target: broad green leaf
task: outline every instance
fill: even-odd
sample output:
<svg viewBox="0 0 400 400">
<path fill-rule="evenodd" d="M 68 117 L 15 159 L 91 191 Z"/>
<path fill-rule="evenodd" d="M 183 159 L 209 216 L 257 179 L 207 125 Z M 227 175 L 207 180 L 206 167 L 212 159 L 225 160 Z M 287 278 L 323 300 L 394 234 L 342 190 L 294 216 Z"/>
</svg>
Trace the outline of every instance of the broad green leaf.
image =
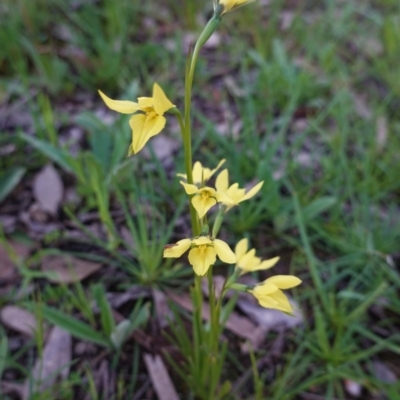
<svg viewBox="0 0 400 400">
<path fill-rule="evenodd" d="M 71 173 L 75 172 L 73 170 L 72 164 L 69 159 L 70 158 L 69 154 L 65 151 L 59 149 L 49 143 L 31 136 L 24 134 L 20 134 L 21 138 L 45 155 L 56 163 L 66 171 Z"/>
<path fill-rule="evenodd" d="M 0 175 L 0 202 L 5 199 L 8 194 L 12 191 L 21 180 L 27 169 L 20 167 L 16 167 L 18 168 L 13 168 L 5 172 L 4 174 Z"/>
<path fill-rule="evenodd" d="M 102 327 L 104 332 L 107 337 L 110 337 L 115 328 L 115 323 L 111 307 L 106 297 L 106 295 L 103 285 L 98 284 L 93 287 L 93 294 L 99 308 Z"/>
<path fill-rule="evenodd" d="M 6 335 L 4 334 L 3 334 L 0 339 L 0 380 L 1 382 L 1 378 L 6 366 L 6 359 L 8 351 L 8 340 Z"/>
<path fill-rule="evenodd" d="M 111 343 L 104 335 L 94 329 L 89 325 L 58 310 L 47 306 L 43 306 L 43 315 L 47 320 L 71 333 L 74 336 L 81 339 L 101 345 L 105 347 L 110 347 Z"/>
<path fill-rule="evenodd" d="M 304 208 L 303 213 L 304 217 L 306 220 L 310 220 L 314 218 L 322 213 L 326 211 L 334 205 L 337 201 L 336 197 L 326 196 L 325 197 L 321 197 L 313 201 L 307 206 Z"/>
</svg>

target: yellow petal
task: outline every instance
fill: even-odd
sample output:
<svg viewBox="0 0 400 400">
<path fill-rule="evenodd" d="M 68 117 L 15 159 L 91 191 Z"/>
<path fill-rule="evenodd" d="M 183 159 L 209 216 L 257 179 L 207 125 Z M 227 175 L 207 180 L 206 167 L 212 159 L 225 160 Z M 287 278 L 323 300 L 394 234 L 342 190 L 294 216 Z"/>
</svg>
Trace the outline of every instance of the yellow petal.
<svg viewBox="0 0 400 400">
<path fill-rule="evenodd" d="M 211 171 L 210 174 L 207 179 L 208 179 L 224 164 L 226 160 L 224 159 L 222 159 L 218 164 L 216 168 Z"/>
<path fill-rule="evenodd" d="M 181 173 L 177 173 L 176 176 L 182 178 L 186 180 L 187 178 L 186 174 Z"/>
<path fill-rule="evenodd" d="M 200 247 L 194 248 L 190 250 L 188 259 L 190 264 L 192 265 L 195 273 L 200 276 L 204 276 L 207 272 L 210 266 L 214 264 L 216 260 L 216 254 L 214 248 L 211 246 L 207 246 L 206 248 Z"/>
<path fill-rule="evenodd" d="M 235 253 L 231 250 L 228 244 L 221 240 L 217 239 L 216 238 L 213 242 L 215 251 L 220 259 L 224 262 L 228 264 L 232 264 L 236 262 L 236 257 Z"/>
<path fill-rule="evenodd" d="M 183 239 L 172 245 L 168 245 L 164 247 L 164 252 L 163 254 L 164 258 L 178 258 L 190 248 L 191 244 L 191 239 Z"/>
<path fill-rule="evenodd" d="M 193 167 L 192 172 L 192 173 L 194 184 L 199 184 L 199 185 L 203 183 L 203 171 L 202 164 L 198 161 L 196 161 Z"/>
<path fill-rule="evenodd" d="M 212 207 L 217 203 L 216 199 L 213 197 L 204 197 L 200 195 L 197 195 L 192 198 L 192 204 L 195 209 L 197 212 L 200 219 L 202 219 L 204 216 L 209 210 Z"/>
<path fill-rule="evenodd" d="M 265 270 L 271 268 L 279 261 L 280 257 L 276 257 L 268 260 L 265 260 L 257 267 L 253 269 L 253 271 L 260 270 Z"/>
<path fill-rule="evenodd" d="M 258 299 L 260 305 L 266 308 L 270 308 L 275 309 L 288 313 L 293 314 L 293 310 L 288 300 L 284 294 L 282 293 L 284 292 L 279 291 L 280 293 L 283 297 L 278 299 L 280 300 L 278 302 L 277 298 L 271 295 L 261 299 Z"/>
<path fill-rule="evenodd" d="M 216 195 L 217 201 L 223 204 L 230 206 L 232 206 L 236 204 L 233 199 L 229 196 L 228 196 L 226 192 L 221 192 L 217 191 Z"/>
<path fill-rule="evenodd" d="M 236 244 L 235 249 L 235 253 L 237 257 L 238 261 L 247 251 L 248 247 L 248 240 L 247 238 L 243 238 Z"/>
<path fill-rule="evenodd" d="M 209 236 L 201 236 L 192 240 L 192 243 L 198 246 L 203 245 L 211 245 L 212 243 L 212 241 Z"/>
<path fill-rule="evenodd" d="M 128 101 L 114 100 L 105 95 L 104 93 L 99 90 L 98 92 L 107 106 L 108 107 L 112 110 L 125 114 L 132 114 L 140 110 L 140 108 L 138 104 L 134 102 L 130 101 Z"/>
<path fill-rule="evenodd" d="M 223 10 L 222 15 L 234 9 L 242 6 L 248 3 L 255 1 L 256 0 L 220 0 L 219 3 L 220 4 L 224 5 L 224 9 Z"/>
<path fill-rule="evenodd" d="M 138 104 L 140 108 L 140 110 L 147 112 L 153 110 L 154 108 L 154 99 L 151 97 L 139 97 L 138 100 Z"/>
<path fill-rule="evenodd" d="M 267 282 L 274 285 L 280 289 L 287 289 L 292 288 L 299 285 L 302 281 L 298 278 L 294 276 L 288 275 L 277 275 L 267 279 L 263 284 L 267 283 Z"/>
<path fill-rule="evenodd" d="M 245 194 L 240 201 L 241 202 L 249 199 L 257 194 L 261 188 L 263 184 L 263 181 L 261 181 Z"/>
<path fill-rule="evenodd" d="M 198 192 L 198 190 L 197 186 L 180 181 L 181 182 L 179 183 L 183 185 L 185 190 L 188 195 L 192 195 Z"/>
<path fill-rule="evenodd" d="M 227 169 L 225 169 L 219 173 L 216 180 L 215 185 L 216 188 L 218 192 L 226 192 L 229 186 L 229 174 Z"/>
<path fill-rule="evenodd" d="M 135 154 L 139 152 L 144 146 L 150 138 L 156 135 L 164 128 L 166 121 L 165 117 L 159 116 L 155 112 L 151 112 L 146 114 L 137 114 L 131 117 L 129 122 L 132 129 L 133 135 L 133 140 L 132 144 L 133 148 Z"/>
<path fill-rule="evenodd" d="M 275 285 L 271 283 L 266 280 L 266 281 L 262 283 L 257 285 L 251 290 L 248 291 L 252 293 L 253 293 L 254 296 L 258 298 L 270 295 L 276 291 L 279 290 Z"/>
<path fill-rule="evenodd" d="M 160 86 L 156 83 L 154 83 L 153 88 L 153 92 L 154 108 L 156 113 L 161 116 L 167 111 L 175 106 L 166 96 L 164 92 Z"/>
<path fill-rule="evenodd" d="M 293 311 L 289 301 L 286 295 L 280 290 L 279 290 L 271 294 L 271 298 L 277 302 L 279 307 L 275 307 L 276 309 L 289 313 L 293 313 Z"/>
<path fill-rule="evenodd" d="M 249 272 L 253 270 L 253 267 L 258 266 L 261 260 L 257 257 L 255 257 L 255 249 L 251 249 L 251 250 L 241 257 L 240 260 L 238 257 L 237 266 L 240 268 L 246 270 L 246 272 Z"/>
</svg>

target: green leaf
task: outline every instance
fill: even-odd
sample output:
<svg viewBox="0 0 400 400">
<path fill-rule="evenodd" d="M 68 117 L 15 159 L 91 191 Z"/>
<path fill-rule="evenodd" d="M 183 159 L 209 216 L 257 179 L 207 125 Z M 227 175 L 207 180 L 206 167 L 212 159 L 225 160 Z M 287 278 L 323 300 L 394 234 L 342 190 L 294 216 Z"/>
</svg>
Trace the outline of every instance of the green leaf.
<svg viewBox="0 0 400 400">
<path fill-rule="evenodd" d="M 18 168 L 13 168 L 0 175 L 0 202 L 5 199 L 8 194 L 12 191 L 21 180 L 27 169 L 20 167 L 16 167 Z"/>
<path fill-rule="evenodd" d="M 98 284 L 93 287 L 93 294 L 99 308 L 100 312 L 101 322 L 103 330 L 106 336 L 110 337 L 115 328 L 115 323 L 111 307 L 106 297 L 106 295 L 103 285 Z"/>
<path fill-rule="evenodd" d="M 31 145 L 36 149 L 52 160 L 56 163 L 67 172 L 74 173 L 71 161 L 69 160 L 70 156 L 67 152 L 59 149 L 49 143 L 31 136 L 24 134 L 20 134 L 20 137 L 25 141 Z"/>
<path fill-rule="evenodd" d="M 89 325 L 62 312 L 56 309 L 47 306 L 43 306 L 43 315 L 47 320 L 56 325 L 69 332 L 74 336 L 81 339 L 101 345 L 105 347 L 109 348 L 111 345 L 110 341 L 105 336 L 94 329 Z"/>
<path fill-rule="evenodd" d="M 324 196 L 326 197 L 321 197 L 311 202 L 309 205 L 305 207 L 303 211 L 303 215 L 306 220 L 310 220 L 316 217 L 330 208 L 337 202 L 337 198 L 330 196 Z"/>
<path fill-rule="evenodd" d="M 8 351 L 8 340 L 6 335 L 4 334 L 3 334 L 0 340 L 0 380 L 1 382 L 1 378 L 6 366 L 6 359 Z"/>
</svg>

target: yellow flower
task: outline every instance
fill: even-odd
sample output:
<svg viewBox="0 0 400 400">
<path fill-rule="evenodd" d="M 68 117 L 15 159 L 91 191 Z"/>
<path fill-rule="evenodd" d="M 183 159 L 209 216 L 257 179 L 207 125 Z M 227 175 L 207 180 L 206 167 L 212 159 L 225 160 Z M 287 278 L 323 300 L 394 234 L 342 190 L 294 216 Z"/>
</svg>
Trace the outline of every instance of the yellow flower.
<svg viewBox="0 0 400 400">
<path fill-rule="evenodd" d="M 204 276 L 207 272 L 211 265 L 213 265 L 216 261 L 217 255 L 224 263 L 232 264 L 236 262 L 236 256 L 225 241 L 217 239 L 212 239 L 207 236 L 203 236 L 193 239 L 184 239 L 179 241 L 174 245 L 169 245 L 164 248 L 164 258 L 178 258 L 191 247 L 188 258 L 190 263 L 193 267 L 195 273 L 200 276 Z"/>
<path fill-rule="evenodd" d="M 215 189 L 208 187 L 198 188 L 195 184 L 190 184 L 180 181 L 180 183 L 184 186 L 185 190 L 188 195 L 193 195 L 191 202 L 198 214 L 200 219 L 202 219 L 209 209 L 217 203 L 216 194 Z"/>
<path fill-rule="evenodd" d="M 129 120 L 129 124 L 132 130 L 132 142 L 129 148 L 129 155 L 138 153 L 144 146 L 150 138 L 160 133 L 166 123 L 166 119 L 163 115 L 168 110 L 175 107 L 166 96 L 160 86 L 156 83 L 153 84 L 153 97 L 139 97 L 138 102 L 128 101 L 114 100 L 108 97 L 99 90 L 99 93 L 107 106 L 111 109 L 120 113 L 127 114 L 133 114 Z M 141 113 L 136 112 L 141 111 Z"/>
<path fill-rule="evenodd" d="M 238 183 L 235 183 L 229 186 L 229 174 L 227 169 L 224 169 L 218 176 L 216 180 L 217 200 L 228 207 L 229 209 L 250 198 L 257 194 L 263 185 L 263 181 L 260 182 L 251 189 L 246 193 L 246 190 L 239 187 Z"/>
<path fill-rule="evenodd" d="M 255 1 L 256 0 L 219 0 L 218 4 L 223 5 L 223 10 L 221 15 L 222 15 L 233 10 L 234 9 L 238 8 L 248 3 Z"/>
<path fill-rule="evenodd" d="M 237 260 L 236 264 L 236 268 L 241 269 L 240 275 L 242 275 L 249 272 L 268 269 L 274 266 L 278 261 L 280 257 L 275 257 L 271 259 L 262 261 L 261 258 L 255 256 L 255 249 L 248 250 L 248 239 L 244 238 L 238 242 L 235 248 L 235 252 Z"/>
<path fill-rule="evenodd" d="M 278 275 L 272 277 L 257 285 L 252 290 L 248 290 L 258 299 L 260 305 L 267 308 L 276 309 L 288 313 L 294 313 L 288 299 L 281 289 L 288 289 L 297 286 L 301 283 L 300 279 L 294 276 L 288 275 Z"/>
<path fill-rule="evenodd" d="M 206 167 L 201 166 L 203 165 L 198 161 L 193 165 L 192 176 L 193 174 L 193 182 L 196 186 L 201 187 L 205 185 L 205 184 L 214 174 L 225 162 L 225 159 L 222 159 L 219 163 L 216 168 L 212 170 Z M 186 174 L 177 174 L 177 176 L 179 176 L 185 179 L 187 179 L 187 178 Z"/>
</svg>

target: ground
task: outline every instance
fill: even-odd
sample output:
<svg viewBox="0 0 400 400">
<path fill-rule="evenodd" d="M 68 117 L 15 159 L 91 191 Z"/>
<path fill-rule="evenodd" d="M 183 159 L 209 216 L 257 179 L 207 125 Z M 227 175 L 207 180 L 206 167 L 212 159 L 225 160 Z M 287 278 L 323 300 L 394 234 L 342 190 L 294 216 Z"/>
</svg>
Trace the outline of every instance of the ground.
<svg viewBox="0 0 400 400">
<path fill-rule="evenodd" d="M 128 118 L 107 109 L 96 91 L 100 89 L 112 98 L 129 99 L 150 95 L 155 81 L 182 110 L 186 55 L 212 12 L 212 0 L 194 2 L 170 0 L 162 2 L 118 1 L 5 0 L 0 6 L 0 166 L 0 398 L 8 399 L 142 399 L 193 398 L 191 374 L 182 375 L 174 366 L 184 366 L 188 355 L 175 337 L 190 335 L 192 270 L 186 259 L 162 259 L 163 247 L 191 235 L 187 198 L 175 173 L 184 172 L 182 145 L 177 121 L 170 115 L 163 133 L 151 139 L 142 153 L 126 158 L 131 137 Z M 203 50 L 196 70 L 193 93 L 193 157 L 213 169 L 223 157 L 232 181 L 249 187 L 263 179 L 263 188 L 254 199 L 232 210 L 221 228 L 221 238 L 232 246 L 246 236 L 261 258 L 281 257 L 272 270 L 253 275 L 245 282 L 257 282 L 274 274 L 294 274 L 304 282 L 289 293 L 296 311 L 294 317 L 259 307 L 248 295 L 239 296 L 220 340 L 230 343 L 222 380 L 233 385 L 226 399 L 399 399 L 400 254 L 398 245 L 400 237 L 400 71 L 400 5 L 397 0 L 305 1 L 257 1 L 226 15 Z M 226 267 L 216 263 L 216 288 L 226 274 Z"/>
</svg>

